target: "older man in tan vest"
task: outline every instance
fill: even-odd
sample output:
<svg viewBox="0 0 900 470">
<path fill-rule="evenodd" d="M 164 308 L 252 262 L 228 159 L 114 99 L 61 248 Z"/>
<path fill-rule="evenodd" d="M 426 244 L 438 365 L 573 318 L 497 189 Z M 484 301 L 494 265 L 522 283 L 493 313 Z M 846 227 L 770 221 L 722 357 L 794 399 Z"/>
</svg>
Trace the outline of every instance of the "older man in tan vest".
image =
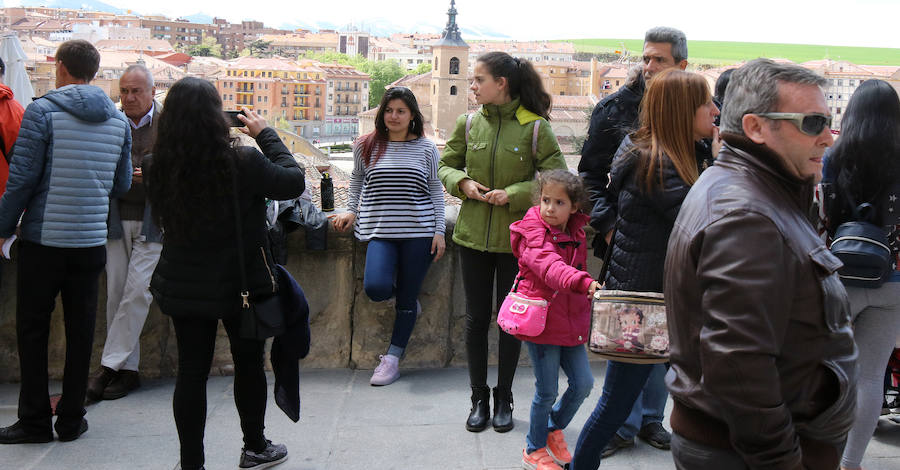
<svg viewBox="0 0 900 470">
<path fill-rule="evenodd" d="M 160 232 L 153 222 L 142 179 L 142 166 L 152 150 L 156 135 L 156 125 L 161 106 L 153 100 L 155 89 L 152 74 L 144 65 L 129 66 L 120 79 L 121 107 L 131 126 L 132 140 L 131 155 L 134 172 L 131 189 L 123 197 L 111 200 L 108 225 L 107 262 L 107 335 L 100 368 L 89 380 L 87 394 L 93 400 L 111 400 L 121 398 L 139 386 L 138 366 L 140 357 L 140 336 L 152 298 L 148 289 L 150 278 L 158 261 L 162 247 Z"/>
</svg>

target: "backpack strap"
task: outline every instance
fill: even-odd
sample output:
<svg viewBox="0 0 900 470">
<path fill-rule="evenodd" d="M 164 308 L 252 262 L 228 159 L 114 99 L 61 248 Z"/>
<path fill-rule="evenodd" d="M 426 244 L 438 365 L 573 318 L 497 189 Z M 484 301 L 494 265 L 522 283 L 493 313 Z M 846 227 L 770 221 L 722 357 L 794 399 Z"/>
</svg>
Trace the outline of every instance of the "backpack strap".
<svg viewBox="0 0 900 470">
<path fill-rule="evenodd" d="M 465 141 L 468 146 L 469 140 L 470 130 L 472 125 L 472 121 L 475 113 L 469 113 L 467 116 L 465 128 Z"/>
<path fill-rule="evenodd" d="M 532 142 L 532 154 L 533 158 L 537 158 L 538 145 L 539 128 L 540 130 L 541 119 L 537 119 L 539 120 L 534 121 L 533 129 Z"/>
</svg>

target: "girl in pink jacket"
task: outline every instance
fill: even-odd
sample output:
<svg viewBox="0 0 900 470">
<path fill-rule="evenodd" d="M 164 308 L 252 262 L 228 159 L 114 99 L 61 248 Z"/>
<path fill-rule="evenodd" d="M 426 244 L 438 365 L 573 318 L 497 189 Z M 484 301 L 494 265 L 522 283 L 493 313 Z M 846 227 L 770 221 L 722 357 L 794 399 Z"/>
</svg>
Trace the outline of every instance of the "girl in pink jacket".
<svg viewBox="0 0 900 470">
<path fill-rule="evenodd" d="M 523 455 L 523 469 L 558 470 L 572 460 L 562 432 L 593 388 L 593 378 L 584 344 L 588 338 L 590 326 L 590 296 L 600 286 L 586 271 L 586 237 L 584 229 L 590 219 L 582 210 L 587 200 L 585 189 L 579 177 L 565 170 L 548 170 L 539 175 L 539 204 L 529 209 L 523 219 L 510 225 L 512 252 L 518 258 L 519 273 L 512 289 L 525 296 L 542 298 L 549 302 L 545 329 L 537 336 L 516 335 L 527 346 L 536 379 L 536 389 L 530 413 L 530 426 Z M 558 374 L 561 367 L 568 378 L 568 388 L 557 402 Z"/>
</svg>

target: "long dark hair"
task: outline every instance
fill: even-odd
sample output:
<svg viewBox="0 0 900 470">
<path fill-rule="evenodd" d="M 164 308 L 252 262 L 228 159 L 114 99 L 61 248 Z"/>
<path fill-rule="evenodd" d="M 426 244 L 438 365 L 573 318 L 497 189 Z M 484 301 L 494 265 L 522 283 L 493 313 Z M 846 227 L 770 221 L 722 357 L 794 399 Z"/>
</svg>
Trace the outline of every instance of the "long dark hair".
<svg viewBox="0 0 900 470">
<path fill-rule="evenodd" d="M 547 120 L 550 120 L 551 102 L 551 95 L 544 90 L 542 79 L 528 60 L 513 57 L 505 52 L 496 51 L 484 54 L 478 57 L 477 61 L 485 65 L 490 73 L 495 79 L 502 77 L 506 78 L 511 99 L 519 98 L 522 106 Z"/>
<path fill-rule="evenodd" d="M 702 77 L 696 74 L 674 68 L 658 73 L 650 82 L 642 101 L 640 115 L 641 126 L 632 138 L 636 149 L 632 153 L 637 159 L 635 175 L 640 186 L 649 193 L 663 185 L 663 174 L 661 170 L 666 160 L 670 160 L 678 174 L 688 185 L 692 185 L 699 177 L 693 133 L 695 117 L 698 108 L 710 102 L 711 98 L 708 85 Z"/>
<path fill-rule="evenodd" d="M 375 119 L 375 130 L 359 138 L 356 144 L 361 146 L 362 156 L 367 167 L 373 165 L 385 152 L 388 139 L 388 129 L 384 121 L 385 110 L 388 103 L 395 99 L 401 99 L 410 110 L 412 116 L 409 132 L 418 138 L 424 134 L 424 118 L 418 106 L 414 93 L 408 87 L 393 87 L 385 92 L 378 108 Z"/>
<path fill-rule="evenodd" d="M 900 178 L 900 99 L 892 86 L 885 81 L 873 79 L 862 83 L 851 97 L 842 120 L 841 133 L 827 160 L 827 173 L 835 178 L 835 191 L 837 195 L 851 194 L 856 204 L 874 202 Z M 846 204 L 834 204 L 835 209 L 844 212 Z M 846 178 L 840 175 L 846 172 Z"/>
<path fill-rule="evenodd" d="M 194 240 L 201 231 L 220 221 L 230 214 L 232 189 L 231 168 L 234 151 L 228 123 L 222 109 L 222 103 L 214 86 L 206 80 L 187 77 L 176 82 L 169 90 L 159 117 L 157 136 L 147 180 L 147 190 L 156 223 L 163 229 L 166 238 L 181 241 Z"/>
</svg>

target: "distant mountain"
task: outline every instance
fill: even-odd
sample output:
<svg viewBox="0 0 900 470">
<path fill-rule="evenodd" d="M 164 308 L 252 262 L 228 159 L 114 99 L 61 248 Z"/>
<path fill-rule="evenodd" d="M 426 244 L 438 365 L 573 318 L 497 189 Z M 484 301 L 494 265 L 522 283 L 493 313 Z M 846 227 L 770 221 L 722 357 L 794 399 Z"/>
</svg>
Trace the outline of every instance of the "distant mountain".
<svg viewBox="0 0 900 470">
<path fill-rule="evenodd" d="M 192 15 L 180 17 L 194 23 L 208 24 L 212 24 L 213 20 L 213 17 L 199 12 Z"/>
<path fill-rule="evenodd" d="M 304 21 L 298 20 L 291 22 L 285 22 L 277 27 L 284 29 L 304 29 L 314 31 L 326 29 L 333 30 L 346 30 L 352 27 L 369 33 L 374 36 L 385 37 L 395 33 L 441 33 L 446 25 L 442 23 L 422 21 L 412 24 L 398 24 L 388 18 L 370 18 L 363 22 L 350 24 L 336 24 L 332 22 L 307 19 Z M 495 31 L 487 26 L 461 27 L 463 39 L 509 39 L 509 36 Z"/>
<path fill-rule="evenodd" d="M 115 7 L 97 0 L 21 0 L 22 6 L 35 7 L 40 6 L 54 8 L 110 12 L 120 14 L 128 14 L 127 10 Z"/>
<path fill-rule="evenodd" d="M 441 33 L 445 26 L 442 22 L 421 21 L 414 24 L 398 24 L 388 18 L 372 18 L 360 23 L 353 23 L 353 27 L 369 32 L 373 36 L 389 36 L 395 33 Z M 103 11 L 121 14 L 149 14 L 145 11 L 127 10 L 115 7 L 97 0 L 21 0 L 22 6 L 43 6 L 56 8 L 79 9 L 90 11 Z M 346 30 L 350 25 L 342 23 L 306 18 L 288 20 L 278 25 L 265 25 L 288 30 L 303 29 L 315 31 L 326 29 L 331 30 Z M 510 39 L 510 36 L 500 33 L 485 25 L 473 25 L 467 24 L 461 27 L 463 39 Z M 183 18 L 195 23 L 211 24 L 214 17 L 201 11 Z M 146 6 L 152 9 L 152 2 Z"/>
</svg>

